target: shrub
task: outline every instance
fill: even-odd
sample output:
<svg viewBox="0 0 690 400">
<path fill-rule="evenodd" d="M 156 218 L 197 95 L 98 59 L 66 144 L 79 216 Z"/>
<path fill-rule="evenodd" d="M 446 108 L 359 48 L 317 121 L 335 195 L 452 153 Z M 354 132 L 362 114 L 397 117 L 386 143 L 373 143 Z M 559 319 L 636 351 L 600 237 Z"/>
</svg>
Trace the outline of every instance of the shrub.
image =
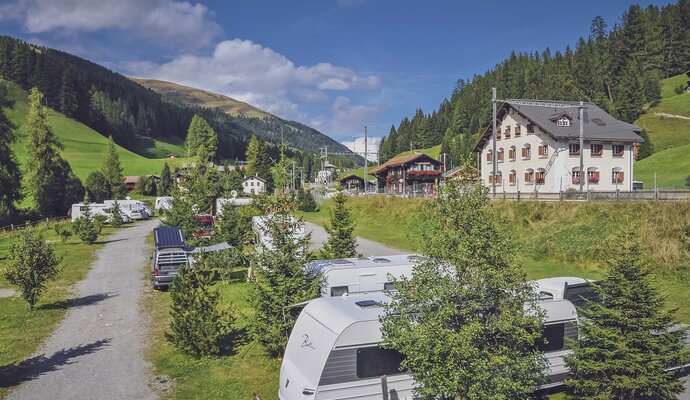
<svg viewBox="0 0 690 400">
<path fill-rule="evenodd" d="M 121 210 L 119 205 L 119 201 L 116 199 L 113 204 L 111 211 L 110 224 L 115 227 L 120 227 L 123 223 L 123 215 L 122 210 Z"/>
<path fill-rule="evenodd" d="M 690 187 L 690 176 L 689 174 L 686 178 L 686 186 L 689 187 Z"/>
<path fill-rule="evenodd" d="M 299 211 L 312 212 L 318 211 L 318 207 L 314 198 L 313 193 L 309 190 L 305 190 L 300 188 L 298 193 Z"/>
<path fill-rule="evenodd" d="M 84 243 L 91 244 L 95 243 L 98 237 L 100 230 L 96 226 L 95 222 L 91 215 L 90 207 L 86 203 L 85 209 L 82 214 L 73 224 L 73 230 L 77 235 Z"/>
<path fill-rule="evenodd" d="M 674 89 L 675 94 L 679 95 L 685 93 L 686 91 L 686 85 L 680 84 L 682 85 L 679 85 L 675 88 Z"/>
<path fill-rule="evenodd" d="M 104 175 L 99 171 L 94 171 L 89 174 L 85 182 L 85 187 L 88 197 L 93 201 L 99 203 L 108 198 L 112 195 L 112 191 L 110 183 Z"/>
<path fill-rule="evenodd" d="M 56 278 L 60 272 L 59 267 L 62 258 L 56 255 L 53 246 L 47 243 L 40 234 L 36 234 L 32 229 L 26 229 L 19 235 L 19 239 L 11 248 L 2 272 L 6 280 L 19 288 L 22 297 L 29 305 L 30 310 L 33 310 L 40 294 L 45 291 L 47 282 Z"/>
<path fill-rule="evenodd" d="M 67 224 L 63 224 L 59 223 L 54 225 L 54 230 L 56 234 L 60 239 L 61 243 L 66 243 L 66 242 L 73 234 L 72 230 L 70 228 Z"/>
</svg>

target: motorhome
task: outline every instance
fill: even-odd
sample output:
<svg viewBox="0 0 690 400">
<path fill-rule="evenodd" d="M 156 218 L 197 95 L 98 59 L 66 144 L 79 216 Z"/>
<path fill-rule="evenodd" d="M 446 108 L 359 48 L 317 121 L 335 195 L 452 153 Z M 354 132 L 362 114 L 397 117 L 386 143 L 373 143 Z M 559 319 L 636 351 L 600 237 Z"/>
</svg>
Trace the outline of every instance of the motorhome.
<svg viewBox="0 0 690 400">
<path fill-rule="evenodd" d="M 416 254 L 400 255 L 322 260 L 313 261 L 306 265 L 305 269 L 321 276 L 321 297 L 339 296 L 347 294 L 367 293 L 394 289 L 391 277 L 398 279 L 404 276 L 408 278 L 412 276 L 412 270 L 415 264 L 421 260 L 420 256 Z"/>
<path fill-rule="evenodd" d="M 217 198 L 215 204 L 215 214 L 218 215 L 223 213 L 223 208 L 229 205 L 232 206 L 247 206 L 253 204 L 253 198 L 239 198 L 235 197 L 233 198 Z"/>
<path fill-rule="evenodd" d="M 145 218 L 149 218 L 154 216 L 154 211 L 143 202 L 144 201 L 127 199 L 125 200 L 117 200 L 117 201 L 122 212 L 130 216 L 133 211 L 139 211 Z M 115 200 L 105 200 L 104 203 L 105 205 L 110 207 L 114 206 Z"/>
<path fill-rule="evenodd" d="M 252 217 L 252 230 L 254 234 L 255 246 L 258 253 L 266 249 L 272 250 L 273 248 L 271 241 L 269 223 L 272 218 L 282 218 L 274 214 L 272 214 L 265 216 L 256 216 Z M 300 228 L 294 232 L 295 239 L 304 237 L 306 233 L 302 224 Z M 296 220 L 291 216 L 286 216 L 285 223 L 288 224 L 295 224 Z"/>
<path fill-rule="evenodd" d="M 172 210 L 172 205 L 173 197 L 169 196 L 159 196 L 161 197 L 156 197 L 155 204 L 155 209 L 158 210 L 163 210 L 168 211 Z"/>
<path fill-rule="evenodd" d="M 178 274 L 179 268 L 189 266 L 190 261 L 187 252 L 184 247 L 184 239 L 181 231 L 179 227 L 156 227 L 153 231 L 155 245 L 154 252 L 151 258 L 152 262 L 150 276 L 153 288 L 156 289 L 167 288 Z"/>
<path fill-rule="evenodd" d="M 370 400 L 383 398 L 381 376 L 386 375 L 388 398 L 403 399 L 414 399 L 414 380 L 399 368 L 403 356 L 395 350 L 385 349 L 380 346 L 382 339 L 379 318 L 385 313 L 382 305 L 390 301 L 388 294 L 379 292 L 335 297 L 323 297 L 312 300 L 302 310 L 290 335 L 280 372 L 279 398 L 283 400 L 312 399 L 316 400 L 347 399 Z M 544 340 L 537 346 L 544 352 L 548 362 L 547 383 L 539 388 L 544 389 L 560 385 L 569 370 L 562 358 L 570 352 L 565 338 L 577 340 L 577 312 L 574 304 L 569 300 L 544 295 L 538 304 L 545 314 Z M 561 280 L 567 293 L 568 278 Z M 555 280 L 548 283 L 555 285 Z"/>
<path fill-rule="evenodd" d="M 109 218 L 111 214 L 111 207 L 105 204 L 101 203 L 89 203 L 88 207 L 90 211 L 92 217 L 98 215 L 104 215 Z M 70 213 L 71 218 L 72 222 L 73 222 L 80 218 L 83 214 L 87 207 L 84 203 L 77 203 L 72 205 Z"/>
</svg>

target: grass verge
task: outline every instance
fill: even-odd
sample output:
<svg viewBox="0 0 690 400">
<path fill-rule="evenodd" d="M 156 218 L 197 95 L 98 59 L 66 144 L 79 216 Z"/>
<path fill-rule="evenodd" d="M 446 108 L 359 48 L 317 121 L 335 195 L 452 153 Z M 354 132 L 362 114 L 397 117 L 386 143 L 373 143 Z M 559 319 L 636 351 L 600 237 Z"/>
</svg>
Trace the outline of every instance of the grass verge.
<svg viewBox="0 0 690 400">
<path fill-rule="evenodd" d="M 0 368 L 0 376 L 4 375 L 2 370 L 10 370 L 26 359 L 39 348 L 46 338 L 50 335 L 67 312 L 69 305 L 66 301 L 70 298 L 74 284 L 84 279 L 96 257 L 96 252 L 101 248 L 102 244 L 87 245 L 81 242 L 75 236 L 63 244 L 57 238 L 52 228 L 54 223 L 37 227 L 48 241 L 54 243 L 56 253 L 64 257 L 61 264 L 62 271 L 57 280 L 48 283 L 48 289 L 40 298 L 35 310 L 31 313 L 25 301 L 17 295 L 7 298 L 0 298 Z M 16 239 L 16 235 L 3 232 L 0 236 L 0 264 L 4 261 L 12 244 Z M 99 239 L 101 241 L 116 229 L 111 227 L 105 227 Z M 4 278 L 0 277 L 0 288 L 13 288 Z M 0 398 L 4 397 L 10 388 L 0 384 Z"/>
</svg>

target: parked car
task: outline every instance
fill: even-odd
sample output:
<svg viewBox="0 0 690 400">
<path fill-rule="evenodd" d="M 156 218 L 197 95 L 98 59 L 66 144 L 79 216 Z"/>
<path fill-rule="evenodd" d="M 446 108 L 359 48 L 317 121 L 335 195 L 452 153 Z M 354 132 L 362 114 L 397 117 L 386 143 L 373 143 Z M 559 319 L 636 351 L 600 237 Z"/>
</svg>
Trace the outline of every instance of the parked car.
<svg viewBox="0 0 690 400">
<path fill-rule="evenodd" d="M 130 212 L 129 217 L 133 220 L 137 221 L 138 220 L 142 220 L 146 219 L 146 218 L 143 212 L 138 210 L 135 210 Z"/>
<path fill-rule="evenodd" d="M 184 246 L 184 241 L 180 227 L 160 227 L 154 229 L 155 249 L 152 257 L 151 276 L 152 285 L 154 289 L 168 288 L 178 273 L 180 268 L 185 268 L 189 267 L 189 258 Z"/>
</svg>

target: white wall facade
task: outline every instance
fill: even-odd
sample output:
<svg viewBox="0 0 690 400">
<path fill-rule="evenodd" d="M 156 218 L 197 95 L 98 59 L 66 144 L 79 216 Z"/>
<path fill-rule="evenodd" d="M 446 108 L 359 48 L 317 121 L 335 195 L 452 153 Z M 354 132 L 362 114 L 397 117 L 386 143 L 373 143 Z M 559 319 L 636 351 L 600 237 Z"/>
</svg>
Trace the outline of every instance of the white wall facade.
<svg viewBox="0 0 690 400">
<path fill-rule="evenodd" d="M 258 194 L 262 194 L 266 192 L 265 182 L 255 177 L 251 177 L 243 181 L 243 193 L 250 195 Z"/>
<path fill-rule="evenodd" d="M 580 155 L 570 155 L 569 144 L 579 144 L 579 139 L 569 140 L 556 140 L 535 125 L 533 127 L 533 133 L 527 133 L 527 126 L 531 122 L 512 110 L 502 117 L 500 140 L 496 140 L 497 155 L 503 149 L 503 161 L 497 161 L 497 173 L 500 177 L 495 184 L 497 193 L 536 192 L 557 192 L 572 189 L 579 190 L 579 183 L 573 179 L 573 173 L 579 171 Z M 583 150 L 584 158 L 584 171 L 592 173 L 592 179 L 584 178 L 584 190 L 599 191 L 632 190 L 633 161 L 634 147 L 632 142 L 623 142 L 585 141 Z M 493 145 L 491 139 L 485 143 L 481 153 L 481 177 L 484 185 L 492 187 L 491 177 L 493 169 L 493 161 L 487 161 L 487 154 L 491 153 Z M 591 145 L 601 145 L 603 150 L 601 155 L 592 154 Z M 533 171 L 532 182 L 525 182 L 525 172 Z M 622 155 L 614 155 L 613 150 L 614 146 L 622 146 Z M 523 157 L 522 149 L 529 145 L 530 153 L 529 157 Z M 543 184 L 536 181 L 539 171 L 544 171 Z M 515 151 L 514 159 L 509 158 L 509 151 L 514 145 Z M 540 155 L 538 146 L 546 146 L 545 155 Z M 515 182 L 510 182 L 509 175 L 515 170 Z M 520 126 L 520 135 L 516 137 L 516 126 Z M 505 135 L 506 127 L 510 127 L 510 135 Z M 598 171 L 598 181 L 594 180 L 595 171 Z M 557 132 L 558 128 L 554 122 L 553 131 Z M 614 171 L 618 178 L 614 182 Z M 580 177 L 588 177 L 587 172 Z M 578 121 L 572 121 L 574 125 Z"/>
</svg>

